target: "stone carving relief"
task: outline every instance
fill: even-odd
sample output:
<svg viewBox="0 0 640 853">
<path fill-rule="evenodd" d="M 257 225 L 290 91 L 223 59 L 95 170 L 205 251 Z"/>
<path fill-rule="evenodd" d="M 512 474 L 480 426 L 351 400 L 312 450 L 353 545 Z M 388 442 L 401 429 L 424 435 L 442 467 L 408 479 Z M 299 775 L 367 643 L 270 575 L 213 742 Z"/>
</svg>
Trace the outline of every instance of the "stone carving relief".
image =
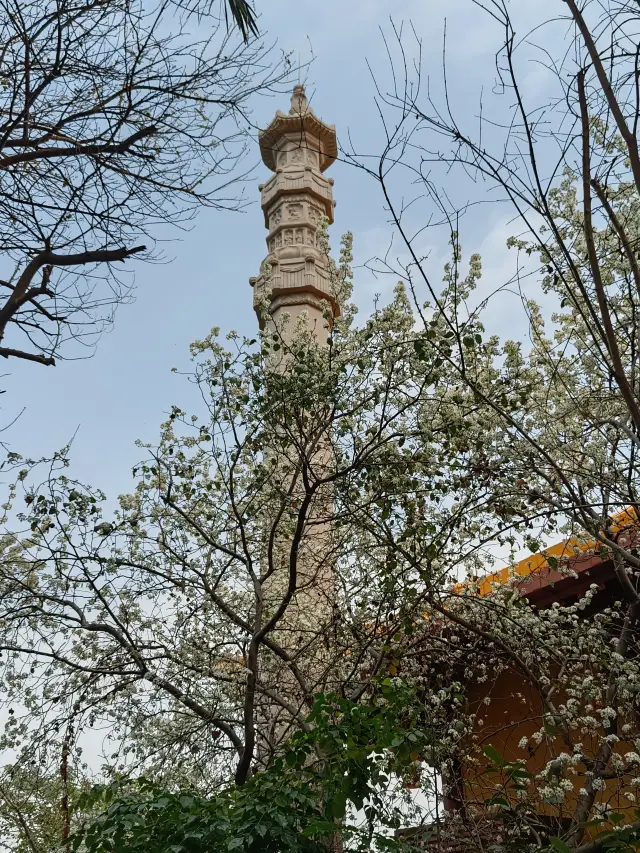
<svg viewBox="0 0 640 853">
<path fill-rule="evenodd" d="M 318 157 L 316 153 L 312 151 L 307 151 L 307 163 L 313 167 L 317 167 L 318 163 Z"/>
<path fill-rule="evenodd" d="M 292 152 L 291 161 L 294 164 L 299 164 L 303 162 L 304 156 L 303 150 L 301 148 L 297 148 Z"/>
<path fill-rule="evenodd" d="M 270 218 L 270 227 L 273 228 L 280 224 L 282 220 L 282 207 L 277 207 L 272 214 Z"/>
<path fill-rule="evenodd" d="M 287 152 L 285 151 L 281 151 L 283 152 L 279 152 L 277 160 L 277 165 L 281 167 L 282 167 L 286 166 L 287 162 Z"/>
<path fill-rule="evenodd" d="M 284 244 L 288 246 L 293 244 L 293 231 L 290 229 L 286 229 L 284 233 Z"/>
<path fill-rule="evenodd" d="M 303 207 L 301 203 L 289 203 L 287 206 L 287 211 L 288 219 L 293 220 L 298 220 L 302 218 L 303 211 Z"/>
<path fill-rule="evenodd" d="M 303 229 L 296 229 L 296 231 L 295 240 L 296 244 L 302 244 L 304 241 L 304 234 Z"/>
</svg>

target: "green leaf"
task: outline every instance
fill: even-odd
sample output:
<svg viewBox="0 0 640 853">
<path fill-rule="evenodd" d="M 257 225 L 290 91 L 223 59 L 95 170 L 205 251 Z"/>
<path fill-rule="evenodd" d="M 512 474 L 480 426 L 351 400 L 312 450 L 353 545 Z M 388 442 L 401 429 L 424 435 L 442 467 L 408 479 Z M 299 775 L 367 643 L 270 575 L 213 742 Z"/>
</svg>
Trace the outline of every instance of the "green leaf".
<svg viewBox="0 0 640 853">
<path fill-rule="evenodd" d="M 550 837 L 549 842 L 550 846 L 559 853 L 572 853 L 572 852 L 568 845 L 561 838 L 557 837 Z"/>
<path fill-rule="evenodd" d="M 506 763 L 504 759 L 496 749 L 491 745 L 486 745 L 483 750 L 485 756 L 494 764 L 499 767 L 503 767 Z"/>
<path fill-rule="evenodd" d="M 509 773 L 510 778 L 519 779 L 530 779 L 532 774 L 521 768 L 517 768 L 513 770 Z"/>
</svg>

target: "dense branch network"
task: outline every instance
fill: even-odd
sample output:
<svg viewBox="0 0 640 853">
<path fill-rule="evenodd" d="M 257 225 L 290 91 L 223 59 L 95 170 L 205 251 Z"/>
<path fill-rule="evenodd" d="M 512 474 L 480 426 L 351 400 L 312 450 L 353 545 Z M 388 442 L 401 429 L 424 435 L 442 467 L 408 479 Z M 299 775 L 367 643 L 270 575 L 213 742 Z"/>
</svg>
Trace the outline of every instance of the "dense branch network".
<svg viewBox="0 0 640 853">
<path fill-rule="evenodd" d="M 72 338 L 82 346 L 70 350 L 76 358 L 86 346 L 90 352 L 101 331 L 111 323 L 114 308 L 131 295 L 132 277 L 118 272 L 114 263 L 153 254 L 139 246 L 161 224 L 184 225 L 202 205 L 231 210 L 243 203 L 233 184 L 245 177 L 240 163 L 247 146 L 249 98 L 276 85 L 284 74 L 255 33 L 255 20 L 245 3 L 230 4 L 234 18 L 243 22 L 244 42 L 219 20 L 211 4 L 184 5 L 166 0 L 153 4 L 110 2 L 7 2 L 0 5 L 0 201 L 0 256 L 5 267 L 0 324 L 1 354 L 52 365 Z M 41 271 L 41 279 L 31 287 L 35 271 Z"/>
</svg>

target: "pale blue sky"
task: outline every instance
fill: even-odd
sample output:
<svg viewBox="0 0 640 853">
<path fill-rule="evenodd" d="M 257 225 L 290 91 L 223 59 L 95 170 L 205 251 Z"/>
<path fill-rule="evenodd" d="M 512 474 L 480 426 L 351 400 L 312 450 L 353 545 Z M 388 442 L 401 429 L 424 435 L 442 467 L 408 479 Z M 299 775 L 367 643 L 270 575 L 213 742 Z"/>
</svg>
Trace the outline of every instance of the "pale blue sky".
<svg viewBox="0 0 640 853">
<path fill-rule="evenodd" d="M 190 398 L 186 381 L 170 372 L 172 367 L 188 368 L 188 345 L 215 325 L 252 335 L 256 327 L 248 278 L 255 274 L 265 251 L 265 233 L 256 185 L 268 175 L 262 164 L 245 190 L 255 202 L 243 213 L 201 211 L 192 230 L 165 248 L 170 264 L 138 266 L 136 302 L 119 309 L 114 330 L 100 341 L 96 355 L 88 360 L 60 364 L 55 368 L 16 362 L 4 364 L 4 421 L 24 407 L 25 412 L 6 436 L 13 449 L 32 456 L 47 455 L 62 445 L 77 431 L 73 451 L 73 474 L 113 495 L 131 488 L 131 466 L 140 458 L 134 440 L 155 441 L 164 412 Z M 310 43 L 315 57 L 307 73 L 307 90 L 317 115 L 336 126 L 339 137 L 345 141 L 349 132 L 359 150 L 379 151 L 380 127 L 373 101 L 374 89 L 366 62 L 385 80 L 388 66 L 379 27 L 389 30 L 389 15 L 398 24 L 411 21 L 423 40 L 424 64 L 436 86 L 441 78 L 443 23 L 447 16 L 450 91 L 463 114 L 476 115 L 481 84 L 490 87 L 495 77 L 493 56 L 502 34 L 469 0 L 322 0 L 258 0 L 261 28 L 285 50 L 301 52 L 303 62 L 310 60 Z M 362 173 L 339 161 L 331 168 L 337 205 L 333 241 L 335 247 L 342 231 L 353 230 L 357 263 L 381 251 L 391 235 L 377 186 Z M 511 231 L 506 210 L 488 210 L 470 219 L 463 235 L 463 247 L 484 254 L 487 281 L 496 284 L 508 276 L 514 260 L 505 250 L 505 240 Z M 394 281 L 374 281 L 366 270 L 356 270 L 355 300 L 365 312 L 375 291 L 388 292 Z M 542 7 L 562 12 L 560 0 L 518 0 L 513 11 L 532 19 L 542 14 Z M 496 329 L 513 334 L 515 304 L 505 300 L 496 306 L 492 321 Z M 276 108 L 288 109 L 287 98 L 257 101 L 254 105 L 256 122 L 266 126 Z M 447 243 L 436 236 L 426 238 L 433 251 L 429 263 L 438 281 Z M 526 81 L 532 92 L 544 84 L 544 70 L 532 65 Z M 464 193 L 464 187 L 452 177 L 450 191 Z"/>
</svg>

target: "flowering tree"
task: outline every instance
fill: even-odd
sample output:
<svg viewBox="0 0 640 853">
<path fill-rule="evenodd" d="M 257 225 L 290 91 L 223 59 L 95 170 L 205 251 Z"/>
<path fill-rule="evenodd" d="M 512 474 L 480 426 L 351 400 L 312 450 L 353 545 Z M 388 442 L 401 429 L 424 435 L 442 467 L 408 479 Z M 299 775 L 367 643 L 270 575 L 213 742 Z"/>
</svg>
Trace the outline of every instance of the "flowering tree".
<svg viewBox="0 0 640 853">
<path fill-rule="evenodd" d="M 26 491 L 25 537 L 7 538 L 2 580 L 3 626 L 7 692 L 28 709 L 31 719 L 12 715 L 6 743 L 23 744 L 24 761 L 42 746 L 42 727 L 77 741 L 83 731 L 108 724 L 113 742 L 107 774 L 142 773 L 160 782 L 189 785 L 209 794 L 231 777 L 239 787 L 278 758 L 285 742 L 297 731 L 307 733 L 315 695 L 327 691 L 357 705 L 388 666 L 388 637 L 424 599 L 425 577 L 435 588 L 486 534 L 484 515 L 488 486 L 481 478 L 452 506 L 446 497 L 459 487 L 471 429 L 462 437 L 459 418 L 473 417 L 475 402 L 464 390 L 453 398 L 438 357 L 426 358 L 412 329 L 413 315 L 403 289 L 361 327 L 355 324 L 355 309 L 348 305 L 350 248 L 348 238 L 332 278 L 345 306 L 327 348 L 318 346 L 302 325 L 289 346 L 279 331 L 257 343 L 232 337 L 224 347 L 214 334 L 192 346 L 198 365 L 195 376 L 205 400 L 205 418 L 175 409 L 162 428 L 160 443 L 134 471 L 139 483 L 113 516 L 103 515 L 104 497 L 53 470 L 42 488 Z M 408 542 L 411 562 L 389 549 L 388 536 Z M 443 466 L 442 441 L 449 434 L 458 463 Z M 469 359 L 489 366 L 494 350 L 490 344 Z M 274 353 L 287 349 L 288 370 L 273 369 Z M 319 465 L 318 443 L 331 442 Z M 29 480 L 26 467 L 17 479 L 24 489 Z M 317 548 L 317 528 L 328 531 Z M 474 514 L 474 525 L 461 523 Z M 402 588 L 401 608 L 395 590 Z"/>
<path fill-rule="evenodd" d="M 637 303 L 639 290 L 637 216 L 639 207 L 637 13 L 630 3 L 565 2 L 553 21 L 539 20 L 529 37 L 517 40 L 508 4 L 498 1 L 480 5 L 501 29 L 504 38 L 497 56 L 498 90 L 510 100 L 495 113 L 483 101 L 478 136 L 457 118 L 448 86 L 441 104 L 408 73 L 403 36 L 397 38 L 400 60 L 391 90 L 379 88 L 388 142 L 374 173 L 411 260 L 395 270 L 410 286 L 426 339 L 431 341 L 431 324 L 448 323 L 450 343 L 439 351 L 446 364 L 483 404 L 483 415 L 501 430 L 499 443 L 479 448 L 471 467 L 496 476 L 499 486 L 492 499 L 494 513 L 509 523 L 512 539 L 537 550 L 560 525 L 612 563 L 616 584 L 609 601 L 592 602 L 595 590 L 565 610 L 532 613 L 518 598 L 493 596 L 490 604 L 471 601 L 464 620 L 448 605 L 443 617 L 468 631 L 518 672 L 532 717 L 547 722 L 521 745 L 533 751 L 542 743 L 551 751 L 543 768 L 530 755 L 509 764 L 493 751 L 494 765 L 517 790 L 515 800 L 502 794 L 491 804 L 528 824 L 529 844 L 545 844 L 542 816 L 555 817 L 556 849 L 615 842 L 587 842 L 590 821 L 608 809 L 627 829 L 617 835 L 619 844 L 632 844 L 636 814 L 619 812 L 620 802 L 633 802 L 637 756 L 635 700 L 639 563 L 634 532 L 621 535 L 615 514 L 630 507 L 629 519 L 638 519 L 638 446 Z M 490 310 L 491 301 L 479 301 L 464 315 L 455 303 L 439 298 L 433 314 L 422 308 L 423 291 L 437 298 L 411 227 L 414 205 L 397 201 L 393 176 L 398 167 L 408 171 L 432 207 L 420 220 L 418 234 L 435 208 L 451 229 L 456 247 L 462 212 L 448 205 L 448 194 L 437 183 L 437 168 L 444 164 L 500 190 L 516 219 L 510 246 L 526 258 L 540 258 L 538 299 L 523 296 L 531 340 L 506 344 L 499 374 L 479 376 L 467 370 L 462 355 L 472 340 L 465 324 Z M 555 88 L 544 104 L 522 86 L 523 67 L 536 43 Z M 557 57 L 549 55 L 555 25 L 572 34 L 572 50 Z M 621 755 L 616 744 L 626 740 L 629 748 Z M 473 758 L 467 753 L 459 759 L 468 766 Z M 550 568 L 563 568 L 553 556 Z"/>
<path fill-rule="evenodd" d="M 475 177 L 500 189 L 516 218 L 509 246 L 526 258 L 539 257 L 537 300 L 522 296 L 531 339 L 505 347 L 504 391 L 519 381 L 523 393 L 536 393 L 535 382 L 545 381 L 536 407 L 522 406 L 517 399 L 493 393 L 499 386 L 478 382 L 472 374 L 466 378 L 503 425 L 513 472 L 526 473 L 526 497 L 557 517 L 567 517 L 608 547 L 617 547 L 607 532 L 612 514 L 630 505 L 637 509 L 636 476 L 638 412 L 636 311 L 640 280 L 637 259 L 637 217 L 640 176 L 636 134 L 638 114 L 633 53 L 636 21 L 627 2 L 615 2 L 602 13 L 597 3 L 563 3 L 564 17 L 546 23 L 552 42 L 554 25 L 571 28 L 575 53 L 561 64 L 551 63 L 549 74 L 555 85 L 546 104 L 529 107 L 520 85 L 521 64 L 530 61 L 533 37 L 518 43 L 506 3 L 496 0 L 486 6 L 504 36 L 497 60 L 502 93 L 511 100 L 509 117 L 501 116 L 504 139 L 487 130 L 494 118 L 485 111 L 478 140 L 456 120 L 451 102 L 449 112 L 420 90 L 420 79 L 401 78 L 384 103 L 397 120 L 375 174 L 410 256 L 410 263 L 394 271 L 406 280 L 427 335 L 430 321 L 421 306 L 421 287 L 434 302 L 438 297 L 409 228 L 407 207 L 394 202 L 393 162 L 407 168 L 452 229 L 452 242 L 457 246 L 462 212 L 446 206 L 446 193 L 439 192 L 433 171 L 423 178 L 427 163 L 469 170 Z M 455 304 L 438 300 L 434 322 L 448 322 L 453 350 L 464 353 L 467 320 Z M 491 300 L 469 308 L 469 317 L 486 316 Z M 634 554 L 618 552 L 629 565 L 639 568 Z M 456 253 L 452 275 L 459 278 L 461 257 Z M 521 511 L 517 500 L 503 510 L 516 515 Z M 457 369 L 445 350 L 443 357 L 464 376 L 464 360 Z M 536 119 L 545 107 L 544 128 Z M 401 38 L 396 42 L 401 55 L 405 48 Z M 534 31 L 544 30 L 544 19 Z M 505 106 L 498 94 L 498 109 Z"/>
<path fill-rule="evenodd" d="M 35 471 L 21 470 L 11 500 L 25 500 L 24 533 L 7 535 L 2 570 L 2 641 L 6 697 L 13 707 L 4 740 L 19 754 L 9 773 L 38 759 L 52 778 L 65 743 L 68 765 L 80 779 L 87 731 L 107 731 L 101 788 L 89 799 L 66 796 L 63 845 L 86 845 L 87 850 L 184 849 L 317 850 L 340 834 L 349 845 L 365 849 L 421 843 L 423 828 L 438 836 L 439 793 L 429 773 L 421 777 L 431 803 L 410 807 L 402 786 L 417 783 L 424 760 L 443 775 L 449 800 L 465 792 L 465 806 L 446 830 L 468 841 L 503 832 L 506 844 L 568 845 L 587 853 L 584 825 L 589 819 L 609 840 L 605 810 L 635 797 L 635 699 L 640 678 L 635 652 L 635 628 L 621 604 L 610 602 L 593 620 L 579 617 L 597 608 L 594 589 L 566 608 L 535 611 L 510 586 L 482 598 L 473 583 L 451 585 L 459 577 L 477 575 L 490 558 L 489 543 L 511 544 L 521 529 L 553 514 L 523 483 L 518 435 L 505 438 L 502 418 L 487 401 L 507 397 L 516 415 L 535 420 L 554 371 L 547 360 L 487 337 L 477 317 L 468 317 L 461 349 L 457 349 L 446 316 L 433 310 L 425 333 L 417 329 L 404 287 L 362 324 L 350 304 L 349 239 L 332 278 L 345 306 L 326 348 L 317 346 L 302 322 L 296 334 L 268 333 L 259 343 L 232 336 L 224 346 L 215 333 L 192 346 L 204 412 L 190 416 L 175 408 L 135 473 L 138 487 L 110 514 L 101 493 L 67 480 L 62 456 L 39 488 L 32 487 Z M 525 718 L 510 721 L 518 732 L 518 745 L 503 753 L 488 712 L 504 677 L 516 684 Z M 438 302 L 461 314 L 482 273 L 478 256 L 463 280 L 457 243 Z M 567 818 L 569 791 L 574 789 L 587 813 Z M 618 810 L 630 828 L 616 840 L 634 842 L 635 820 Z M 102 806 L 106 811 L 80 831 L 81 820 Z M 388 837 L 407 821 L 415 833 Z M 288 370 L 274 368 L 284 348 Z M 328 440 L 331 453 L 317 451 Z"/>
<path fill-rule="evenodd" d="M 317 347 L 302 322 L 296 334 L 268 333 L 258 342 L 212 335 L 192 347 L 204 411 L 191 415 L 175 408 L 135 473 L 138 486 L 110 513 L 101 493 L 71 482 L 55 466 L 39 488 L 26 465 L 10 500 L 25 500 L 24 530 L 7 529 L 0 590 L 5 690 L 14 710 L 5 735 L 21 767 L 48 744 L 54 756 L 66 741 L 75 762 L 85 732 L 105 726 L 109 736 L 103 815 L 80 831 L 77 824 L 96 801 L 66 802 L 72 832 L 60 842 L 93 850 L 317 849 L 342 839 L 353 848 L 370 849 L 452 840 L 474 849 L 547 849 L 585 853 L 637 846 L 640 737 L 638 730 L 637 543 L 634 524 L 620 537 L 619 509 L 637 520 L 637 316 L 635 132 L 635 54 L 623 40 L 634 22 L 620 3 L 596 26 L 569 0 L 578 60 L 566 97 L 574 97 L 576 129 L 561 146 L 562 162 L 545 184 L 534 161 L 540 133 L 521 105 L 508 14 L 505 53 L 520 123 L 510 122 L 528 142 L 529 170 L 514 170 L 519 137 L 497 157 L 430 111 L 411 88 L 388 101 L 402 119 L 385 155 L 397 163 L 396 137 L 406 158 L 416 149 L 402 130 L 410 117 L 454 141 L 450 159 L 500 180 L 531 232 L 512 241 L 514 250 L 542 259 L 541 287 L 560 303 L 553 317 L 529 299 L 531 342 L 500 341 L 483 331 L 484 300 L 475 298 L 482 265 L 475 254 L 466 269 L 456 229 L 442 289 L 432 289 L 382 164 L 378 175 L 412 259 L 391 302 L 360 323 L 349 301 L 349 241 L 332 280 L 345 306 L 325 349 Z M 495 558 L 495 546 L 536 550 L 550 537 L 573 533 L 575 551 L 548 557 L 548 567 L 569 579 L 581 554 L 612 568 L 601 588 L 582 583 L 556 607 L 535 607 L 512 581 L 484 595 L 474 580 Z M 454 818 L 441 823 L 438 786 L 428 788 L 431 801 L 403 812 L 388 786 L 414 782 L 423 761 L 440 771 Z M 388 836 L 405 821 L 414 832 Z M 521 175 L 535 176 L 529 195 Z M 284 353 L 288 370 L 273 369 Z M 420 294 L 416 272 L 430 292 Z"/>
</svg>

